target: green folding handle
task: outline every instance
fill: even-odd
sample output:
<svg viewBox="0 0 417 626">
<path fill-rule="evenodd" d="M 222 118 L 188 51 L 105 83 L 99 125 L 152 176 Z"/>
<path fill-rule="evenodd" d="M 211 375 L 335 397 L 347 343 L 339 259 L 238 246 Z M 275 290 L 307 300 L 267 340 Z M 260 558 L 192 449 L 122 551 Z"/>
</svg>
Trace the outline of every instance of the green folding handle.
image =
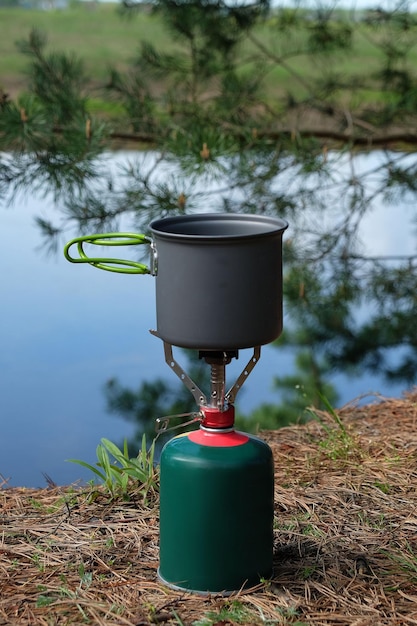
<svg viewBox="0 0 417 626">
<path fill-rule="evenodd" d="M 64 255 L 67 260 L 73 263 L 87 263 L 97 268 L 108 271 L 120 273 L 135 274 L 149 274 L 153 272 L 144 264 L 135 261 L 112 258 L 89 257 L 84 251 L 83 244 L 92 244 L 106 246 L 120 246 L 144 244 L 151 244 L 152 242 L 149 238 L 142 234 L 130 233 L 106 233 L 102 234 L 87 235 L 75 238 L 66 244 L 64 250 Z M 71 256 L 69 250 L 73 245 L 77 245 L 78 257 Z"/>
</svg>

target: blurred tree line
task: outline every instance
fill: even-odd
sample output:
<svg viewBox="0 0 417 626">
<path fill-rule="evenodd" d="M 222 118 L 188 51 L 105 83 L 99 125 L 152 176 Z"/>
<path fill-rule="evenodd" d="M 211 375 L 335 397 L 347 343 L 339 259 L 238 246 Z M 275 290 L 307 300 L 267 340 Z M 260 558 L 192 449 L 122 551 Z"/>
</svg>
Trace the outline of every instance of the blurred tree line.
<svg viewBox="0 0 417 626">
<path fill-rule="evenodd" d="M 246 418 L 247 424 L 274 427 L 301 416 L 306 405 L 320 406 L 322 394 L 336 402 L 337 393 L 327 380 L 331 373 L 369 370 L 409 385 L 416 381 L 417 359 L 416 307 L 417 303 L 417 254 L 370 255 L 359 234 L 362 222 L 376 206 L 385 203 L 394 223 L 405 217 L 396 213 L 397 200 L 408 200 L 416 220 L 417 164 L 417 68 L 416 64 L 417 20 L 406 1 L 393 2 L 390 9 L 369 10 L 364 18 L 353 11 L 337 9 L 336 3 L 271 7 L 268 0 L 248 2 L 213 0 L 154 0 L 151 10 L 161 18 L 173 42 L 170 52 L 160 50 L 152 41 L 141 40 L 128 72 L 111 68 L 101 92 L 120 106 L 124 113 L 110 123 L 101 113 L 91 114 L 92 80 L 78 56 L 48 49 L 46 35 L 33 30 L 18 46 L 28 60 L 30 89 L 13 101 L 3 93 L 0 110 L 0 198 L 10 200 L 22 192 L 54 193 L 57 209 L 56 221 L 37 220 L 50 248 L 59 250 L 69 234 L 117 231 L 121 222 L 143 233 L 153 218 L 208 209 L 281 216 L 291 223 L 284 241 L 284 298 L 288 322 L 280 342 L 298 348 L 297 369 L 293 375 L 277 377 L 274 384 L 284 393 L 281 405 L 263 406 Z M 139 431 L 146 429 L 150 417 L 195 409 L 191 395 L 163 381 L 145 383 L 139 390 L 127 390 L 118 380 L 110 380 L 106 389 L 109 409 L 137 423 Z M 105 155 L 117 138 L 135 146 L 128 166 L 116 176 L 106 168 Z M 359 170 L 358 153 L 378 149 L 377 165 Z M 121 10 L 133 19 L 140 4 L 125 0 Z M 359 50 L 366 46 L 374 51 L 373 63 L 361 63 Z"/>
</svg>

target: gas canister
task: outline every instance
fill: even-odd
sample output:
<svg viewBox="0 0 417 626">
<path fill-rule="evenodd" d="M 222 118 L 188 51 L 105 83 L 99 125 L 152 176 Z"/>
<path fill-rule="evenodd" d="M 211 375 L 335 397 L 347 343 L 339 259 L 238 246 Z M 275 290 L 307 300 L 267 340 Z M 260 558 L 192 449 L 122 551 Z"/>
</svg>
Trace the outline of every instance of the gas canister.
<svg viewBox="0 0 417 626">
<path fill-rule="evenodd" d="M 226 594 L 253 586 L 271 575 L 273 550 L 273 497 L 274 485 L 272 452 L 268 445 L 256 437 L 230 429 L 203 428 L 175 437 L 166 444 L 161 454 L 160 515 L 160 558 L 159 577 L 167 586 L 203 594 L 216 592 Z"/>
</svg>

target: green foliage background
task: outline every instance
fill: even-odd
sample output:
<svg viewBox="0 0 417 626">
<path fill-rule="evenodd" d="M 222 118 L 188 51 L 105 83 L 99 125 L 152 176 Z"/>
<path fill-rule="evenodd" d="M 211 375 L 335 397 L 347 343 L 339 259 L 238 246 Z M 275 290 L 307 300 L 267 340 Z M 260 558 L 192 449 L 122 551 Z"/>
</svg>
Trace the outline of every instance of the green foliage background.
<svg viewBox="0 0 417 626">
<path fill-rule="evenodd" d="M 291 237 L 285 240 L 284 295 L 292 326 L 286 328 L 280 344 L 298 347 L 297 374 L 277 379 L 277 387 L 285 390 L 283 406 L 263 407 L 247 418 L 246 424 L 275 426 L 301 415 L 308 404 L 320 406 L 323 394 L 336 401 L 336 394 L 327 381 L 329 372 L 370 370 L 382 373 L 387 379 L 415 383 L 417 367 L 417 337 L 414 320 L 417 301 L 416 254 L 369 257 L 356 236 L 363 220 L 378 203 L 385 202 L 395 218 L 396 199 L 411 199 L 414 215 L 417 173 L 416 148 L 417 67 L 416 62 L 417 21 L 408 4 L 397 2 L 388 11 L 379 7 L 364 12 L 342 11 L 333 5 L 270 7 L 266 0 L 231 5 L 219 0 L 157 0 L 144 12 L 142 5 L 122 4 L 121 16 L 100 5 L 90 13 L 78 4 L 63 13 L 1 9 L 6 38 L 1 41 L 0 168 L 0 198 L 11 199 L 20 191 L 52 191 L 66 208 L 53 222 L 37 220 L 51 248 L 59 249 L 67 233 L 108 232 L 117 229 L 121 218 L 130 220 L 133 229 L 144 232 L 153 218 L 199 211 L 210 205 L 213 210 L 278 215 L 291 222 Z M 176 412 L 184 398 L 173 397 L 171 387 L 161 380 L 131 391 L 115 380 L 107 385 L 109 408 L 138 423 L 139 431 L 146 429 L 148 408 L 161 414 Z M 101 167 L 100 156 L 119 140 L 137 148 L 131 162 L 118 180 Z M 374 171 L 358 171 L 355 156 L 359 150 L 380 150 L 381 162 Z M 19 58 L 11 52 L 17 17 L 49 30 L 33 29 L 18 44 Z M 156 164 L 148 167 L 139 149 L 150 148 L 157 154 Z M 360 322 L 354 312 L 366 305 L 370 318 Z M 402 348 L 395 364 L 388 355 L 394 348 Z M 16 73 L 25 67 L 25 76 L 16 81 Z"/>
</svg>

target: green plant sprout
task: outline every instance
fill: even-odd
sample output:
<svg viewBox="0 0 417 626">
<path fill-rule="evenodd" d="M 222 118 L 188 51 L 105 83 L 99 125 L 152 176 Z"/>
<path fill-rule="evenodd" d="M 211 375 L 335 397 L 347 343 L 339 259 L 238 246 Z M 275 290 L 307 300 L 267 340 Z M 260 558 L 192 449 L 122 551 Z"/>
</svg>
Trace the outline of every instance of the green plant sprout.
<svg viewBox="0 0 417 626">
<path fill-rule="evenodd" d="M 326 439 L 320 442 L 319 446 L 326 451 L 327 456 L 333 460 L 340 459 L 346 459 L 358 448 L 354 438 L 350 435 L 339 416 L 326 397 L 319 393 L 320 398 L 325 406 L 327 411 L 335 423 L 336 428 L 329 427 L 319 415 L 313 409 L 307 409 L 308 413 L 316 420 L 320 423 L 327 435 Z"/>
<path fill-rule="evenodd" d="M 132 458 L 129 455 L 127 440 L 124 440 L 123 451 L 106 438 L 102 438 L 96 450 L 97 462 L 95 466 L 84 461 L 70 458 L 69 462 L 76 463 L 90 470 L 99 479 L 113 497 L 121 495 L 125 498 L 129 498 L 133 483 L 141 483 L 140 492 L 146 503 L 149 491 L 158 491 L 158 469 L 154 464 L 155 440 L 147 450 L 146 434 L 142 438 L 142 444 L 137 456 Z"/>
<path fill-rule="evenodd" d="M 398 565 L 402 571 L 408 574 L 411 582 L 416 583 L 417 581 L 417 555 L 415 550 L 413 546 L 406 539 L 405 543 L 400 552 L 396 553 L 390 553 L 386 550 L 381 550 L 382 554 L 386 555 L 390 560 Z"/>
<path fill-rule="evenodd" d="M 230 601 L 226 601 L 220 609 L 208 611 L 201 620 L 194 621 L 192 626 L 215 626 L 216 624 L 231 623 L 239 624 L 248 623 L 248 619 L 252 621 L 255 619 L 251 611 L 240 600 L 234 600 Z"/>
</svg>

